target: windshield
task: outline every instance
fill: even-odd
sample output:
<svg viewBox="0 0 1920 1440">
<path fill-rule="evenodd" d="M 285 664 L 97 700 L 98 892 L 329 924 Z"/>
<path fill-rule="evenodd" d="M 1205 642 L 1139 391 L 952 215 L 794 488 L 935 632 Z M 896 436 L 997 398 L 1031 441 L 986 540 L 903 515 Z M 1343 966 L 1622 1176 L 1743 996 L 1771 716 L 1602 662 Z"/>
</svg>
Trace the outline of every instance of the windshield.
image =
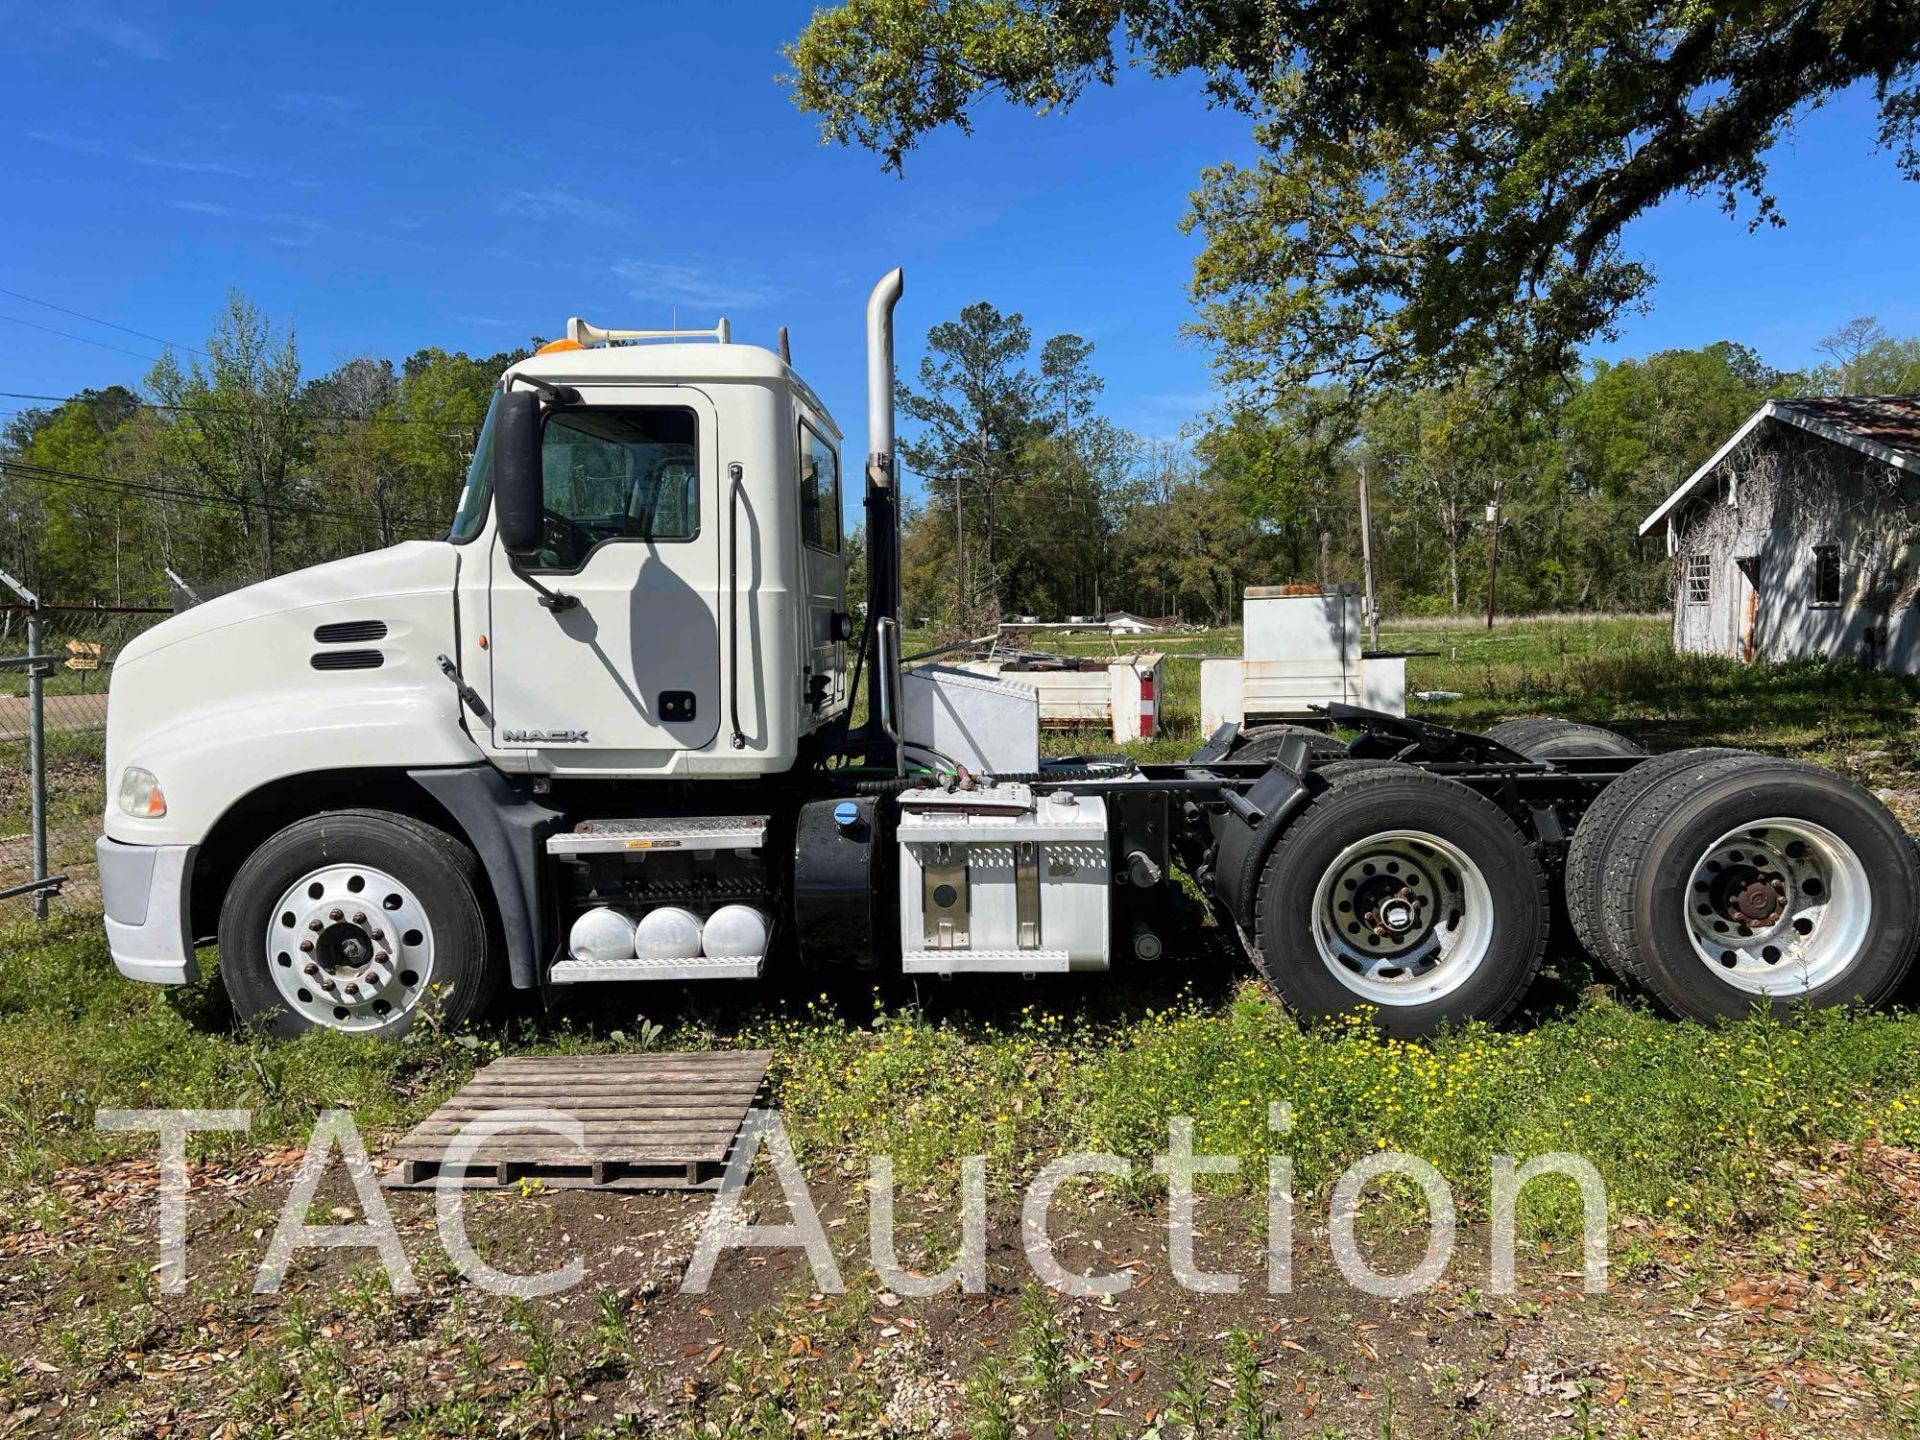
<svg viewBox="0 0 1920 1440">
<path fill-rule="evenodd" d="M 448 537 L 454 543 L 465 543 L 476 537 L 485 523 L 491 492 L 491 462 L 494 431 L 499 398 L 496 394 L 485 419 Z"/>
</svg>

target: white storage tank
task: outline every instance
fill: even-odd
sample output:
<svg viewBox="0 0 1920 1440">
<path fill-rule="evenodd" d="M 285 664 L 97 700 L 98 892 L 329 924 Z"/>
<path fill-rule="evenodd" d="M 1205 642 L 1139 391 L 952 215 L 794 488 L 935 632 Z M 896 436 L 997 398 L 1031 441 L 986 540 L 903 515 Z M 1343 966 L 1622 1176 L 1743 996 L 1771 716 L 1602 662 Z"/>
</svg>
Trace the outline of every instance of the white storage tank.
<svg viewBox="0 0 1920 1440">
<path fill-rule="evenodd" d="M 1000 972 L 1017 974 L 1109 968 L 1112 877 L 1105 802 L 1096 795 L 1079 796 L 1064 790 L 1038 793 L 1025 784 L 1002 784 L 972 791 L 908 790 L 899 796 L 901 946 L 906 973 Z"/>
</svg>

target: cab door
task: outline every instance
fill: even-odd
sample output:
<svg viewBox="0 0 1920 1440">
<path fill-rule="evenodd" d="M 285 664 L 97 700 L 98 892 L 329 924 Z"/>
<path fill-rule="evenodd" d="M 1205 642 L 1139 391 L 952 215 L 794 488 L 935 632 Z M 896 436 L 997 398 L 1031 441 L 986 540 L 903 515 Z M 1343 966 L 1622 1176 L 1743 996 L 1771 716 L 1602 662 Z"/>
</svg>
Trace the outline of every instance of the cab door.
<svg viewBox="0 0 1920 1440">
<path fill-rule="evenodd" d="M 806 665 L 802 693 L 807 709 L 803 729 L 836 712 L 846 703 L 846 644 L 837 631 L 845 609 L 846 562 L 842 535 L 839 456 L 825 426 L 802 417 L 798 429 L 798 468 L 802 582 L 805 588 L 805 645 Z"/>
<path fill-rule="evenodd" d="M 718 437 L 714 406 L 705 394 L 687 387 L 590 387 L 579 404 L 548 411 L 542 431 L 545 532 L 538 557 L 516 569 L 496 542 L 491 558 L 488 646 L 491 684 L 491 746 L 500 753 L 537 752 L 544 770 L 628 770 L 669 764 L 673 752 L 704 748 L 717 734 L 721 704 Z"/>
</svg>

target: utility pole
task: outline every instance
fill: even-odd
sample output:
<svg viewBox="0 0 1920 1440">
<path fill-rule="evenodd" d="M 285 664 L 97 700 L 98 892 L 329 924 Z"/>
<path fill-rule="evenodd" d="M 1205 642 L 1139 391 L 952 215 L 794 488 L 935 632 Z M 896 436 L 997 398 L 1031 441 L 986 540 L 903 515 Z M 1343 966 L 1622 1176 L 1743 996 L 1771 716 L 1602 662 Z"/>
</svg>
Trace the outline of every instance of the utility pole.
<svg viewBox="0 0 1920 1440">
<path fill-rule="evenodd" d="M 1373 649 L 1379 649 L 1379 613 L 1371 544 L 1369 475 L 1366 463 L 1362 460 L 1358 469 L 1359 503 L 1361 534 L 1363 554 L 1363 574 L 1366 615 L 1370 635 L 1369 646 Z"/>
<path fill-rule="evenodd" d="M 1497 477 L 1494 482 L 1492 498 L 1486 508 L 1486 515 L 1490 528 L 1490 549 L 1487 596 L 1486 628 L 1491 630 L 1494 623 L 1497 568 L 1500 532 L 1500 481 Z"/>
</svg>

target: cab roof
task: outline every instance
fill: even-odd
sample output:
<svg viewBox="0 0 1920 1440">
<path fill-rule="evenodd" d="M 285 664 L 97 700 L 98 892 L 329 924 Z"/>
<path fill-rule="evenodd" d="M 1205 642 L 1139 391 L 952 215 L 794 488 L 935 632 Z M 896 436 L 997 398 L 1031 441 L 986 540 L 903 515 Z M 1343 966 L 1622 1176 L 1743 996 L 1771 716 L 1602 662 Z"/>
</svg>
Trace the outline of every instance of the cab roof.
<svg viewBox="0 0 1920 1440">
<path fill-rule="evenodd" d="M 502 387 L 515 375 L 577 385 L 635 383 L 769 383 L 787 386 L 831 430 L 836 440 L 844 438 L 822 401 L 790 365 L 774 352 L 759 346 L 707 340 L 673 343 L 631 343 L 555 349 L 540 352 L 510 367 L 502 377 Z"/>
</svg>

